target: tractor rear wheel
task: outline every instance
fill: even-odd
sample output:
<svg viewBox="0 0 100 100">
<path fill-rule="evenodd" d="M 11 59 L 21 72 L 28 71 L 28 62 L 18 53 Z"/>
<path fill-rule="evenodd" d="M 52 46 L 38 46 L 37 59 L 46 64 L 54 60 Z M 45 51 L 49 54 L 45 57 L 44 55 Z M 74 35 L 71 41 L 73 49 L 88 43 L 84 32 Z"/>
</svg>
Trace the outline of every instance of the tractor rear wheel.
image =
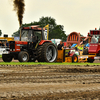
<svg viewBox="0 0 100 100">
<path fill-rule="evenodd" d="M 72 62 L 76 63 L 77 61 L 78 63 L 78 57 L 75 53 L 72 57 Z"/>
<path fill-rule="evenodd" d="M 13 58 L 10 54 L 2 54 L 2 58 L 4 62 L 11 62 Z"/>
<path fill-rule="evenodd" d="M 56 46 L 52 43 L 44 43 L 43 45 L 38 48 L 38 59 L 37 57 L 38 62 L 55 62 L 57 58 L 57 50 Z"/>
<path fill-rule="evenodd" d="M 28 62 L 29 60 L 29 55 L 26 51 L 22 51 L 18 54 L 18 58 L 19 62 Z"/>
</svg>

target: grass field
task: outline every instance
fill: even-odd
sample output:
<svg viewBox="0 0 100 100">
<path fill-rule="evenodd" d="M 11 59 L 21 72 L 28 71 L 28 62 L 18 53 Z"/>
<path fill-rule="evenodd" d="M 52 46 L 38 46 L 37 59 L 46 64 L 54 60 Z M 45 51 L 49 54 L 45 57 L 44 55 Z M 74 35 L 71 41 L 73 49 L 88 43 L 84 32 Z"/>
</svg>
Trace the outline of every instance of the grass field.
<svg viewBox="0 0 100 100">
<path fill-rule="evenodd" d="M 39 65 L 37 64 L 46 65 L 100 65 L 100 63 L 62 63 L 58 62 L 60 63 L 56 62 L 55 63 L 53 62 L 54 63 L 41 62 L 0 62 L 0 65 Z M 2 55 L 0 55 L 0 58 L 2 58 Z"/>
<path fill-rule="evenodd" d="M 0 65 L 39 65 L 37 64 L 44 65 L 100 65 L 100 63 L 56 63 L 58 62 L 53 63 L 41 62 L 21 62 L 23 63 L 19 62 L 0 62 Z"/>
<path fill-rule="evenodd" d="M 0 58 L 2 58 L 2 55 L 0 55 Z"/>
</svg>

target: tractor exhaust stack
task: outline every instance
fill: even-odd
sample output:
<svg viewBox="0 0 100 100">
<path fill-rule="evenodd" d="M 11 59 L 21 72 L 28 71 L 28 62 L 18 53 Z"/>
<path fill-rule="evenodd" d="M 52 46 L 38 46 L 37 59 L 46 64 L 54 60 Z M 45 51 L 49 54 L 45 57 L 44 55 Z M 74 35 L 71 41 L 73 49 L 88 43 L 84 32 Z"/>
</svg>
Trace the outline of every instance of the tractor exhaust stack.
<svg viewBox="0 0 100 100">
<path fill-rule="evenodd" d="M 20 42 L 21 40 L 21 27 L 20 29 Z"/>
<path fill-rule="evenodd" d="M 21 42 L 21 37 L 22 27 L 20 25 L 20 37 L 19 35 L 20 39 L 19 39 Z"/>
</svg>

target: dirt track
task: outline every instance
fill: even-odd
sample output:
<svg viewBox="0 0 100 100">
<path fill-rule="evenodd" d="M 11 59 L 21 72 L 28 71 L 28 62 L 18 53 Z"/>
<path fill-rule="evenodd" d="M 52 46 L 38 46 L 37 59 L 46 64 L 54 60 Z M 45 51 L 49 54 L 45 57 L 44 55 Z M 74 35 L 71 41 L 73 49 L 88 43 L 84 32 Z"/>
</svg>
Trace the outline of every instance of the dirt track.
<svg viewBox="0 0 100 100">
<path fill-rule="evenodd" d="M 64 66 L 58 65 L 42 65 L 38 64 L 40 65 L 34 65 L 16 66 L 8 66 L 0 65 L 0 100 L 4 100 L 15 99 L 20 100 L 18 99 L 25 100 L 42 100 L 40 99 L 47 100 L 88 100 L 99 100 L 100 98 L 100 66 L 96 66 L 92 65 L 93 66 L 84 65 L 80 66 L 62 65 Z"/>
</svg>

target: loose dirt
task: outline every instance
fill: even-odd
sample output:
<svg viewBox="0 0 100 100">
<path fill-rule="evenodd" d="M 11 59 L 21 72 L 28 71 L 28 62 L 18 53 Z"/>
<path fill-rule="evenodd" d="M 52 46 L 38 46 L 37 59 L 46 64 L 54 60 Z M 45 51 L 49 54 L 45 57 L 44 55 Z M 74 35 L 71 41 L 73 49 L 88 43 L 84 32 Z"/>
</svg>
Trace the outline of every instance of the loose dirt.
<svg viewBox="0 0 100 100">
<path fill-rule="evenodd" d="M 41 64 L 37 65 L 0 65 L 0 100 L 20 100 L 18 99 L 25 100 L 99 100 L 100 98 L 100 66 L 96 65 L 77 65 L 42 65 Z"/>
</svg>

